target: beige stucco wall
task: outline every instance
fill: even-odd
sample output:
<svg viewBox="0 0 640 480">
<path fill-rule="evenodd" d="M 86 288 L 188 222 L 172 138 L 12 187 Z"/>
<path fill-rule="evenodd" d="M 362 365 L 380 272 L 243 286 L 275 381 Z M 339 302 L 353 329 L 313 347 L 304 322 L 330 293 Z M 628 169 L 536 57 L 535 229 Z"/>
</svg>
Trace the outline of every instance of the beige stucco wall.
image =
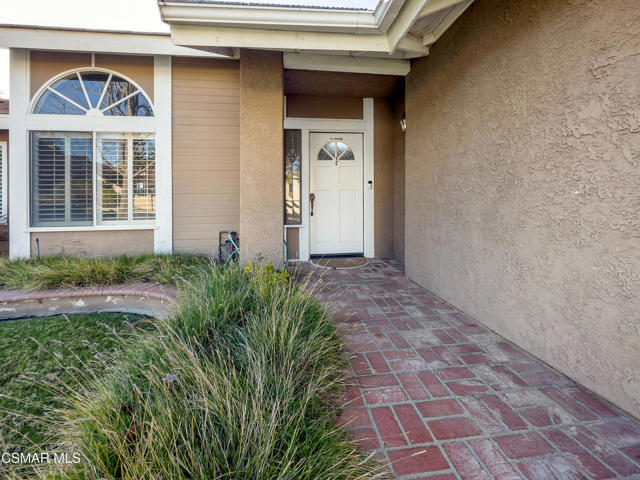
<svg viewBox="0 0 640 480">
<path fill-rule="evenodd" d="M 392 256 L 394 249 L 394 183 L 393 179 L 394 173 L 394 144 L 395 122 L 393 104 L 387 99 L 374 99 L 374 237 L 375 255 L 382 258 Z"/>
<path fill-rule="evenodd" d="M 259 255 L 279 265 L 283 259 L 283 202 L 283 170 L 284 166 L 283 155 L 283 66 L 281 53 L 249 50 L 242 50 L 240 60 L 240 247 L 242 260 L 251 260 Z"/>
<path fill-rule="evenodd" d="M 378 257 L 394 257 L 404 261 L 404 135 L 401 130 L 400 123 L 403 111 L 403 101 L 401 97 L 375 98 L 374 103 L 374 216 L 375 254 Z"/>
<path fill-rule="evenodd" d="M 239 162 L 240 132 L 240 101 L 239 66 L 237 61 L 180 57 L 173 59 L 172 79 L 173 97 L 173 242 L 175 252 L 193 252 L 217 255 L 219 231 L 238 231 L 240 210 L 240 166 Z"/>
<path fill-rule="evenodd" d="M 112 256 L 122 254 L 134 254 L 153 253 L 154 249 L 154 230 L 127 230 L 125 231 L 81 231 L 59 232 L 43 232 L 31 233 L 31 255 L 35 257 L 37 253 L 36 244 L 36 238 L 39 238 L 40 256 L 60 255 L 87 256 L 91 257 L 102 256 Z"/>
<path fill-rule="evenodd" d="M 393 141 L 394 146 L 393 179 L 393 196 L 392 200 L 393 204 L 393 256 L 403 262 L 405 261 L 405 135 L 401 130 L 400 121 L 404 112 L 404 98 L 395 98 L 393 103 L 394 109 L 394 122 L 393 126 L 394 130 Z"/>
<path fill-rule="evenodd" d="M 493 329 L 636 416 L 640 416 L 640 48 L 638 3 L 634 0 L 534 0 L 518 2 L 507 0 L 482 0 L 473 5 L 433 49 L 429 57 L 415 62 L 407 79 L 406 235 L 407 275 Z"/>
</svg>

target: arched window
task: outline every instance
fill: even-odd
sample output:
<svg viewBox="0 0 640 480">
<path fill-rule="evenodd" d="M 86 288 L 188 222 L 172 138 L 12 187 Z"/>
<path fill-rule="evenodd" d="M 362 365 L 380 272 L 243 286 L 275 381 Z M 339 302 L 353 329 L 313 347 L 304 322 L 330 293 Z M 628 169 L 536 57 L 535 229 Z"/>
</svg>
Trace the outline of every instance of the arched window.
<svg viewBox="0 0 640 480">
<path fill-rule="evenodd" d="M 336 163 L 340 160 L 355 160 L 354 154 L 352 150 L 348 145 L 341 141 L 331 141 L 322 146 L 317 155 L 318 160 L 334 160 Z"/>
<path fill-rule="evenodd" d="M 156 196 L 154 118 L 128 119 L 124 117 L 154 117 L 153 107 L 147 96 L 134 82 L 115 72 L 92 68 L 67 72 L 56 77 L 40 90 L 33 102 L 32 113 L 34 118 L 44 115 L 62 115 L 69 116 L 56 122 L 38 122 L 40 126 L 31 131 L 31 222 L 31 227 L 41 228 L 113 226 L 155 224 Z M 45 130 L 52 124 L 61 129 L 54 131 Z"/>
<path fill-rule="evenodd" d="M 149 101 L 143 92 L 135 84 L 113 73 L 89 70 L 71 73 L 47 86 L 41 94 L 34 108 L 34 113 L 41 114 L 83 115 L 100 116 L 153 116 L 153 110 Z"/>
</svg>

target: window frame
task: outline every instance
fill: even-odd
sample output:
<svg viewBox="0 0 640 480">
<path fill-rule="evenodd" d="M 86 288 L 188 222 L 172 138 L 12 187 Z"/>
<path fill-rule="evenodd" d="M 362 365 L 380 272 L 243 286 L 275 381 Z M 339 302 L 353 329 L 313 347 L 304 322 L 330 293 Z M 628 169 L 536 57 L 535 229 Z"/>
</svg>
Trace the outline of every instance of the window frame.
<svg viewBox="0 0 640 480">
<path fill-rule="evenodd" d="M 131 134 L 150 135 L 157 142 L 156 132 L 161 129 L 162 121 L 158 115 L 156 106 L 144 89 L 136 82 L 126 75 L 114 70 L 97 67 L 85 66 L 64 71 L 52 77 L 39 88 L 32 96 L 27 109 L 25 125 L 28 136 L 28 172 L 27 185 L 28 189 L 26 209 L 29 214 L 27 230 L 31 232 L 80 231 L 125 230 L 145 230 L 158 229 L 158 166 L 162 161 L 156 145 L 156 177 L 155 181 L 156 189 L 156 211 L 154 220 L 127 222 L 128 223 L 100 224 L 97 220 L 97 184 L 98 180 L 96 176 L 97 149 L 96 136 L 103 133 L 112 134 Z M 31 186 L 32 176 L 31 166 L 32 158 L 32 149 L 31 134 L 36 133 L 89 133 L 93 135 L 94 156 L 93 160 L 94 172 L 94 208 L 93 225 L 83 226 L 73 226 L 67 225 L 39 227 L 32 226 L 31 220 L 32 196 Z M 42 94 L 60 79 L 78 72 L 100 72 L 117 76 L 132 83 L 146 98 L 154 112 L 154 116 L 145 117 L 141 116 L 103 116 L 52 114 L 38 114 L 33 112 Z"/>
<path fill-rule="evenodd" d="M 283 199 L 284 209 L 284 215 L 283 222 L 286 227 L 294 227 L 303 225 L 302 216 L 302 192 L 303 188 L 302 181 L 303 177 L 302 170 L 303 172 L 302 163 L 302 129 L 287 129 L 285 128 L 283 133 L 284 139 L 283 143 L 284 147 L 284 157 L 283 159 L 284 175 L 283 181 L 284 185 Z M 298 132 L 299 138 L 299 170 L 300 172 L 298 176 L 298 193 L 300 197 L 299 202 L 299 217 L 298 221 L 294 222 L 288 220 L 287 205 L 288 200 L 287 187 L 289 179 L 287 175 L 287 161 L 288 153 L 286 149 L 287 137 L 287 131 L 293 131 Z M 291 177 L 295 178 L 295 174 Z M 295 198 L 291 201 L 295 202 Z"/>
<path fill-rule="evenodd" d="M 85 66 L 64 71 L 51 78 L 46 82 L 33 94 L 27 110 L 29 116 L 33 115 L 58 118 L 63 117 L 96 118 L 114 117 L 117 118 L 146 118 L 144 119 L 155 118 L 156 110 L 154 104 L 149 96 L 139 84 L 129 77 L 113 70 L 99 67 L 87 67 Z M 138 90 L 134 93 L 139 93 L 144 96 L 151 107 L 153 115 L 149 116 L 113 116 L 107 115 L 93 116 L 88 114 L 88 112 L 83 115 L 57 114 L 39 114 L 35 110 L 41 98 L 46 92 L 51 91 L 63 98 L 66 98 L 64 95 L 52 88 L 58 81 L 62 80 L 71 75 L 81 75 L 84 73 L 101 73 L 106 74 L 108 78 L 102 93 L 97 109 L 101 110 L 101 102 L 112 78 L 117 77 L 130 83 Z M 126 99 L 122 99 L 111 106 L 121 102 Z M 67 98 L 72 104 L 77 103 Z M 134 95 L 132 94 L 125 98 Z"/>
<path fill-rule="evenodd" d="M 157 207 L 157 188 L 154 180 L 154 219 L 135 220 L 134 212 L 133 165 L 133 140 L 156 140 L 153 133 L 138 133 L 106 132 L 102 133 L 77 131 L 73 132 L 51 131 L 38 131 L 29 133 L 29 231 L 34 232 L 109 230 L 145 230 L 157 228 L 156 222 L 158 214 Z M 92 168 L 92 216 L 91 225 L 76 225 L 72 224 L 33 226 L 33 211 L 34 151 L 34 139 L 40 136 L 46 136 L 65 139 L 65 176 L 66 190 L 69 190 L 71 172 L 69 167 L 70 153 L 67 149 L 69 144 L 70 136 L 74 134 L 80 136 L 84 135 L 91 138 L 92 154 L 91 164 Z M 127 143 L 127 220 L 104 220 L 100 218 L 102 211 L 102 191 L 100 187 L 102 183 L 101 163 L 99 159 L 101 141 L 102 137 L 112 137 L 109 139 L 125 139 Z M 72 205 L 66 203 L 70 199 L 65 197 L 65 211 L 70 209 Z M 157 150 L 155 150 L 154 169 L 157 173 Z M 69 215 L 65 212 L 65 218 Z M 65 196 L 69 197 L 67 191 Z"/>
<path fill-rule="evenodd" d="M 91 132 L 30 132 L 29 147 L 29 226 L 33 226 L 35 213 L 33 209 L 33 197 L 35 193 L 34 145 L 39 137 L 45 137 L 64 140 L 64 211 L 65 223 L 59 226 L 52 222 L 44 222 L 53 224 L 37 226 L 32 228 L 41 228 L 90 227 L 95 223 L 93 220 L 90 226 L 85 222 L 80 222 L 73 224 L 71 217 L 71 171 L 70 167 L 71 159 L 70 142 L 72 137 L 91 139 L 93 150 L 93 137 Z M 95 187 L 92 183 L 92 219 L 95 214 Z M 95 182 L 95 168 L 93 164 L 95 158 L 95 154 L 92 150 L 92 182 Z"/>
<path fill-rule="evenodd" d="M 157 191 L 154 184 L 154 196 L 156 200 L 154 203 L 154 218 L 135 220 L 134 210 L 135 204 L 134 198 L 135 192 L 134 184 L 133 143 L 136 140 L 153 140 L 155 143 L 155 135 L 151 134 L 129 133 L 123 133 L 119 132 L 111 133 L 104 132 L 99 134 L 94 134 L 94 156 L 95 160 L 94 165 L 94 225 L 99 226 L 136 225 L 155 225 L 157 213 Z M 97 190 L 102 186 L 103 174 L 102 168 L 103 164 L 100 158 L 103 139 L 112 140 L 126 140 L 127 176 L 127 220 L 102 220 L 103 195 L 102 190 Z M 154 163 L 158 163 L 154 153 Z"/>
<path fill-rule="evenodd" d="M 29 214 L 29 232 L 75 231 L 112 230 L 140 230 L 157 228 L 157 180 L 154 184 L 155 206 L 154 219 L 135 220 L 133 213 L 133 161 L 132 142 L 137 139 L 155 140 L 155 134 L 151 133 L 94 132 L 80 131 L 30 131 L 29 136 L 29 186 L 28 190 Z M 50 136 L 54 138 L 66 138 L 69 142 L 69 135 L 88 135 L 92 140 L 92 193 L 93 197 L 92 206 L 92 225 L 74 225 L 70 224 L 37 226 L 33 226 L 33 210 L 34 150 L 34 139 L 40 136 Z M 102 177 L 99 158 L 101 141 L 101 136 L 106 137 L 127 139 L 127 162 L 128 177 L 127 206 L 128 212 L 126 220 L 104 221 L 100 219 L 102 202 L 102 191 L 98 189 L 102 183 Z M 65 179 L 68 184 L 70 173 L 68 162 L 69 152 L 65 151 Z M 157 176 L 157 152 L 154 160 L 155 164 L 154 168 Z M 65 209 L 69 209 L 71 205 L 65 205 Z"/>
</svg>

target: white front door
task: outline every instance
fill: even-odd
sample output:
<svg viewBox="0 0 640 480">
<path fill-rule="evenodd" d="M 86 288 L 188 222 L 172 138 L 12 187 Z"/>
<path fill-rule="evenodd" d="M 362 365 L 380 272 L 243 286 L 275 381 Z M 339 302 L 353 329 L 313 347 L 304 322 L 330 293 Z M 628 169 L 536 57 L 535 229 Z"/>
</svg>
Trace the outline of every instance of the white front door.
<svg viewBox="0 0 640 480">
<path fill-rule="evenodd" d="M 311 255 L 332 254 L 344 254 L 363 253 L 363 134 L 321 133 L 311 133 L 309 141 L 310 151 L 310 196 L 309 200 L 310 224 L 310 251 Z"/>
</svg>

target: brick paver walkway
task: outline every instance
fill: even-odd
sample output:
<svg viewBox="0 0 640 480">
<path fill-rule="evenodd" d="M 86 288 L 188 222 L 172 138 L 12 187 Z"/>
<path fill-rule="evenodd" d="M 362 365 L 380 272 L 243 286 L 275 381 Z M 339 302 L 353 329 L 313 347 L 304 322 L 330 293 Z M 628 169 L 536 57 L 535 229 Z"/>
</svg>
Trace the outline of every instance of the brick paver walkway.
<svg viewBox="0 0 640 480">
<path fill-rule="evenodd" d="M 372 451 L 390 462 L 393 473 L 400 479 L 543 479 L 640 478 L 640 425 L 622 415 L 593 394 L 482 326 L 452 306 L 404 278 L 401 265 L 395 261 L 373 260 L 369 266 L 352 270 L 316 270 L 313 276 L 319 279 L 318 295 L 332 305 L 352 358 L 355 380 L 347 391 L 348 403 L 342 418 L 364 449 Z"/>
</svg>

